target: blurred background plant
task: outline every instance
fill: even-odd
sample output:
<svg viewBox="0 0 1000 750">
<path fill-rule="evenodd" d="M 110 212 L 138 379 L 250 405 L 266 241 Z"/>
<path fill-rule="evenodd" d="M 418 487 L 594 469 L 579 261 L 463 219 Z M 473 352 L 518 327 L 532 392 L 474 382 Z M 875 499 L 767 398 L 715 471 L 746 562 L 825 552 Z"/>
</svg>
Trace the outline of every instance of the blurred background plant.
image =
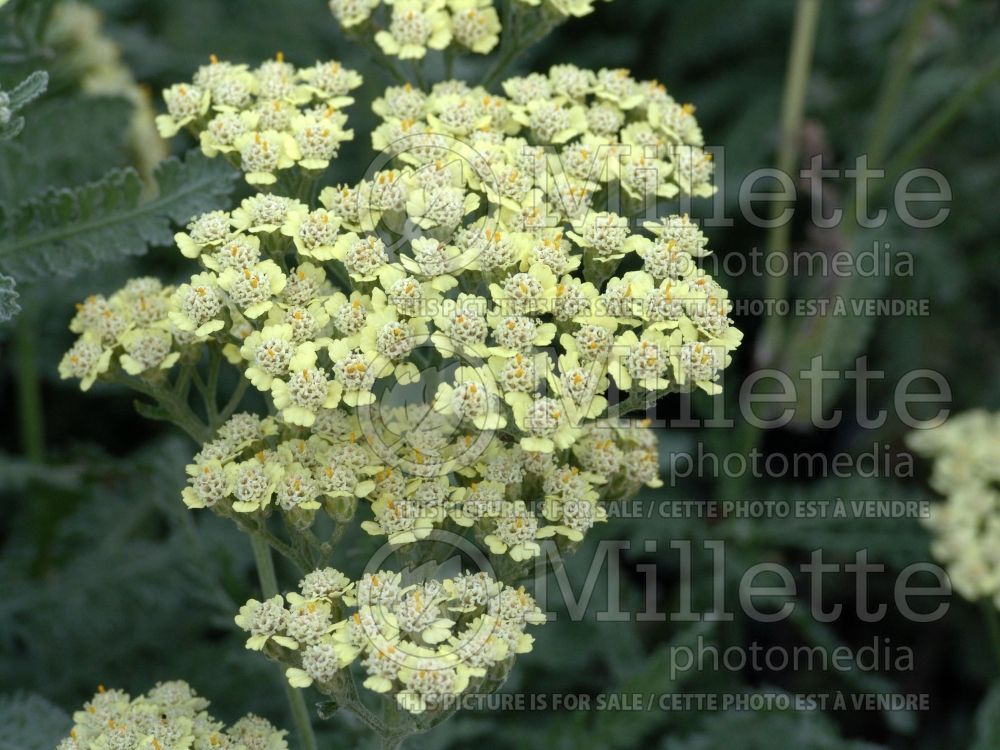
<svg viewBox="0 0 1000 750">
<path fill-rule="evenodd" d="M 159 142 L 148 132 L 149 98 L 135 82 L 155 90 L 187 77 L 209 55 L 251 62 L 283 50 L 301 64 L 334 56 L 375 82 L 381 73 L 344 39 L 321 0 L 264 4 L 243 0 L 104 0 L 91 4 L 14 0 L 0 10 L 0 89 L 11 94 L 36 71 L 48 72 L 48 92 L 11 114 L 26 121 L 21 133 L 0 143 L 0 300 L 17 291 L 20 315 L 0 328 L 0 399 L 5 429 L 0 437 L 0 687 L 0 748 L 51 748 L 70 726 L 63 710 L 84 703 L 99 682 L 140 693 L 155 679 L 185 678 L 225 721 L 254 710 L 287 727 L 281 691 L 257 687 L 277 676 L 240 646 L 230 615 L 255 589 L 250 551 L 240 533 L 206 514 L 193 517 L 178 500 L 193 445 L 140 418 L 114 386 L 98 386 L 86 400 L 56 377 L 56 363 L 69 344 L 70 302 L 95 291 L 109 292 L 134 275 L 178 276 L 171 227 L 199 212 L 227 205 L 233 175 L 192 156 L 152 168 Z M 726 146 L 725 213 L 735 224 L 706 229 L 717 253 L 860 249 L 877 240 L 914 255 L 913 275 L 770 281 L 749 275 L 719 278 L 738 301 L 769 296 L 930 299 L 931 315 L 889 319 L 737 317 L 748 338 L 728 376 L 737 385 L 758 360 L 795 372 L 820 353 L 828 367 L 842 367 L 863 355 L 885 378 L 873 383 L 866 403 L 891 415 L 879 428 L 863 429 L 848 417 L 831 431 L 799 423 L 762 433 L 745 427 L 698 433 L 721 456 L 757 447 L 766 455 L 862 453 L 876 450 L 890 466 L 879 478 L 773 480 L 690 478 L 651 492 L 651 499 L 927 499 L 926 465 L 906 472 L 905 427 L 891 408 L 895 382 L 914 368 L 932 368 L 946 375 L 956 410 L 1000 407 L 1000 350 L 992 307 L 1000 286 L 991 256 L 997 249 L 1000 128 L 1000 5 L 939 0 L 753 0 L 742 2 L 620 0 L 553 34 L 522 58 L 524 71 L 569 61 L 585 67 L 629 67 L 637 77 L 664 80 L 678 99 L 694 101 L 709 143 Z M 796 748 L 996 748 L 1000 729 L 993 645 L 978 607 L 955 597 L 945 620 L 917 625 L 894 613 L 876 627 L 847 617 L 825 626 L 801 616 L 766 628 L 745 619 L 722 623 L 600 622 L 598 593 L 580 623 L 542 627 L 534 653 L 522 661 L 504 691 L 545 693 L 899 691 L 931 695 L 928 712 L 735 713 L 720 717 L 704 712 L 465 712 L 411 746 L 443 749 L 483 740 L 497 747 L 765 747 L 777 736 Z M 662 606 L 677 602 L 679 569 L 668 540 L 725 539 L 733 577 L 759 561 L 805 562 L 814 548 L 841 562 L 861 549 L 893 571 L 930 558 L 927 534 L 914 519 L 668 519 L 614 519 L 602 537 L 626 541 L 623 601 L 630 612 L 642 610 L 646 565 L 655 562 Z M 949 179 L 953 195 L 950 218 L 931 232 L 891 223 L 875 232 L 816 231 L 807 221 L 809 193 L 801 189 L 796 221 L 777 237 L 739 217 L 739 184 L 753 170 L 783 162 L 797 165 L 822 152 L 826 166 L 846 168 L 867 151 L 873 168 L 933 167 Z M 756 642 L 864 646 L 875 634 L 915 649 L 915 667 L 906 672 L 691 672 L 674 677 L 666 667 L 670 647 L 703 638 L 721 647 Z M 661 435 L 665 476 L 678 453 L 696 450 L 694 433 L 672 428 Z M 363 744 L 361 727 L 332 722 L 320 726 L 321 743 Z M 382 86 L 361 88 L 351 119 L 360 132 L 375 124 L 368 105 Z M 713 596 L 709 562 L 696 557 L 695 611 Z M 828 576 L 828 601 L 853 601 L 853 577 Z M 566 567 L 577 592 L 595 554 L 582 550 Z M 338 159 L 345 181 L 364 170 L 368 149 Z M 847 388 L 825 407 L 853 414 L 856 395 Z M 891 600 L 891 584 L 876 577 L 870 600 Z M 677 413 L 676 396 L 659 404 L 662 418 Z M 707 397 L 694 402 L 706 414 L 713 407 Z"/>
</svg>

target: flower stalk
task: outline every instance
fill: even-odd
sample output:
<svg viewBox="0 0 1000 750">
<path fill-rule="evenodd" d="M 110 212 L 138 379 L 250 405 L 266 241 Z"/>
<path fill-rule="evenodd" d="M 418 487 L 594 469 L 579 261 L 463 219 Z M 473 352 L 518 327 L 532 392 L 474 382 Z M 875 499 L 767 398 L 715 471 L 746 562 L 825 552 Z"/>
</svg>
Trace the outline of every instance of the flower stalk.
<svg viewBox="0 0 1000 750">
<path fill-rule="evenodd" d="M 303 750 L 317 750 L 317 745 L 308 709 L 302 691 L 292 686 L 282 679 L 291 715 Z M 268 599 L 278 594 L 280 590 L 278 584 L 269 541 L 261 535 L 251 533 L 250 538 L 256 567 L 263 596 Z"/>
<path fill-rule="evenodd" d="M 805 114 L 808 85 L 813 65 L 814 51 L 821 12 L 821 0 L 798 0 L 793 27 L 781 110 L 779 144 L 776 166 L 778 173 L 790 176 L 794 183 L 797 171 L 796 166 L 801 148 L 802 127 Z M 784 336 L 785 320 L 777 315 L 769 315 L 766 320 L 758 342 L 755 358 L 759 366 L 768 366 L 773 360 Z M 773 223 L 768 233 L 765 248 L 765 257 L 790 253 L 791 224 L 787 221 Z M 768 275 L 763 293 L 768 300 L 785 300 L 788 293 L 789 275 L 785 273 Z M 772 220 L 780 215 L 781 206 L 774 204 Z M 777 264 L 773 267 L 785 268 L 788 264 Z"/>
</svg>

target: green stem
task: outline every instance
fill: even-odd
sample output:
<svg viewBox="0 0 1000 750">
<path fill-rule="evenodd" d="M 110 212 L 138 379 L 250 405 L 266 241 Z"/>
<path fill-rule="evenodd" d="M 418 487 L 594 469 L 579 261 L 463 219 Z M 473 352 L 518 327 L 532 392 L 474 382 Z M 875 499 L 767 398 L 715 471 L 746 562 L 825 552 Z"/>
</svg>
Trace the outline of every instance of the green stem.
<svg viewBox="0 0 1000 750">
<path fill-rule="evenodd" d="M 886 70 L 879 88 L 879 107 L 870 133 L 866 151 L 870 168 L 877 169 L 886 157 L 893 116 L 897 111 L 911 76 L 917 42 L 926 23 L 928 15 L 936 0 L 921 0 L 901 33 L 897 56 Z M 846 200 L 844 218 L 841 231 L 843 244 L 851 251 L 850 241 L 858 227 L 857 182 L 851 184 Z M 869 200 L 873 200 L 886 181 L 882 181 L 873 186 L 868 196 Z"/>
<path fill-rule="evenodd" d="M 303 750 L 316 750 L 317 746 L 305 700 L 300 690 L 292 687 L 282 675 L 282 681 L 286 694 L 293 720 Z M 272 598 L 279 593 L 277 579 L 269 544 L 261 535 L 251 534 L 251 540 L 255 561 L 264 599 Z"/>
<path fill-rule="evenodd" d="M 809 78 L 812 70 L 815 44 L 822 0 L 798 0 L 787 66 L 782 105 L 780 139 L 776 167 L 781 174 L 790 175 L 794 172 L 801 147 L 801 136 Z M 785 322 L 780 316 L 772 315 L 767 318 L 757 348 L 757 362 L 764 364 L 771 362 L 783 335 Z M 775 222 L 767 236 L 765 256 L 769 261 L 771 256 L 790 253 L 791 224 L 787 221 Z M 782 300 L 787 297 L 789 281 L 788 274 L 771 274 L 765 280 L 765 300 Z M 780 214 L 781 207 L 775 202 L 771 219 L 776 219 Z"/>
<path fill-rule="evenodd" d="M 17 372 L 17 386 L 18 409 L 22 450 L 30 462 L 40 464 L 44 462 L 44 416 L 41 387 L 37 365 L 37 349 L 36 344 L 38 333 L 35 325 L 37 321 L 34 312 L 34 308 L 26 307 L 17 320 L 14 343 Z"/>
<path fill-rule="evenodd" d="M 893 66 L 886 69 L 880 89 L 887 101 L 879 103 L 879 110 L 864 153 L 876 158 L 869 160 L 869 168 L 878 169 L 887 152 L 894 155 L 884 170 L 884 178 L 875 182 L 867 196 L 867 201 L 874 201 L 881 192 L 894 183 L 896 179 L 960 117 L 971 103 L 977 100 L 983 91 L 1000 77 L 1000 59 L 995 59 L 978 75 L 937 109 L 937 115 L 920 127 L 899 147 L 890 152 L 888 133 L 891 127 L 891 115 L 895 113 L 908 83 L 917 41 L 926 21 L 927 1 L 921 0 L 900 36 L 899 52 Z M 785 368 L 797 370 L 803 352 L 813 351 L 819 341 L 836 339 L 844 319 L 823 314 L 813 317 L 797 330 L 790 341 L 785 342 Z M 852 181 L 843 202 L 844 210 L 840 228 L 839 244 L 852 253 L 856 252 L 852 239 L 858 228 L 858 181 Z M 852 290 L 851 279 L 844 279 L 837 292 L 843 296 L 851 296 Z"/>
<path fill-rule="evenodd" d="M 873 122 L 868 150 L 869 162 L 876 169 L 885 157 L 890 134 L 893 117 L 898 110 L 912 73 L 916 47 L 936 0 L 918 0 L 918 4 L 906 27 L 900 40 L 898 50 L 883 79 L 877 99 L 878 109 Z"/>
<path fill-rule="evenodd" d="M 411 69 L 413 73 L 413 76 L 418 88 L 423 91 L 429 91 L 423 72 L 422 63 L 420 60 L 411 62 Z"/>
<path fill-rule="evenodd" d="M 521 50 L 520 47 L 513 46 L 507 52 L 503 53 L 494 66 L 487 74 L 484 78 L 481 84 L 487 90 L 500 78 Z"/>
<path fill-rule="evenodd" d="M 212 346 L 209 351 L 209 371 L 206 386 L 207 393 L 205 403 L 207 419 L 213 430 L 217 428 L 219 424 L 218 417 L 218 407 L 217 402 L 218 382 L 222 358 L 221 351 L 218 347 Z"/>
<path fill-rule="evenodd" d="M 225 512 L 219 506 L 215 506 L 215 510 L 220 517 L 227 518 L 233 521 L 240 530 L 252 538 L 260 537 L 272 549 L 280 554 L 295 565 L 299 572 L 303 575 L 313 569 L 306 560 L 296 553 L 292 546 L 280 538 L 267 528 L 266 520 L 235 512 Z"/>
<path fill-rule="evenodd" d="M 650 403 L 650 394 L 647 392 L 634 390 L 625 401 L 615 407 L 617 410 L 617 415 L 619 419 L 624 419 L 632 412 L 640 408 L 648 410 Z M 652 403 L 655 403 L 655 399 Z"/>
<path fill-rule="evenodd" d="M 129 375 L 123 371 L 116 371 L 109 376 L 109 380 L 120 383 L 153 399 L 158 407 L 168 416 L 170 421 L 182 429 L 197 443 L 203 444 L 212 438 L 212 427 L 203 423 L 191 409 L 185 398 L 175 391 L 156 385 L 136 376 Z"/>
<path fill-rule="evenodd" d="M 367 51 L 372 62 L 391 78 L 395 80 L 397 84 L 404 84 L 408 83 L 408 79 L 405 75 L 388 56 L 383 53 L 381 49 L 372 39 L 369 33 L 362 33 L 356 36 L 352 34 L 351 38 L 359 43 Z"/>
<path fill-rule="evenodd" d="M 547 23 L 542 19 L 536 19 L 536 23 L 531 25 L 529 33 L 525 34 L 523 38 L 519 38 L 517 26 L 517 13 L 512 0 L 507 0 L 504 5 L 503 33 L 501 39 L 500 55 L 496 62 L 483 78 L 480 84 L 483 88 L 488 89 L 497 82 L 517 56 L 548 34 L 552 27 L 551 23 Z"/>
<path fill-rule="evenodd" d="M 249 381 L 242 375 L 233 394 L 218 416 L 218 423 L 217 427 L 228 420 L 235 412 L 239 406 L 249 386 Z"/>
<path fill-rule="evenodd" d="M 353 672 L 346 670 L 345 693 L 345 705 L 364 723 L 383 738 L 391 734 L 388 728 L 362 701 L 359 694 Z"/>
</svg>

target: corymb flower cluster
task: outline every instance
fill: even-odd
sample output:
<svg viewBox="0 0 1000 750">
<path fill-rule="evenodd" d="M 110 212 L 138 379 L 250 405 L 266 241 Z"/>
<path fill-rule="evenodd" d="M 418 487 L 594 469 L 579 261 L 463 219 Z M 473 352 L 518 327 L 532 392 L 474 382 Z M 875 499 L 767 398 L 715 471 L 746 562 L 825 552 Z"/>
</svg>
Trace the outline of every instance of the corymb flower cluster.
<svg viewBox="0 0 1000 750">
<path fill-rule="evenodd" d="M 1000 414 L 974 410 L 951 418 L 940 427 L 911 433 L 906 441 L 915 452 L 934 459 L 931 485 L 946 498 L 946 502 L 934 505 L 926 521 L 934 536 L 931 548 L 935 557 L 947 566 L 950 580 L 960 594 L 970 600 L 991 599 L 996 607 L 1000 607 L 1000 468 Z"/>
<path fill-rule="evenodd" d="M 204 444 L 191 463 L 184 502 L 231 519 L 309 572 L 301 593 L 247 604 L 237 621 L 252 634 L 248 644 L 287 664 L 289 680 L 335 694 L 353 662 L 366 672 L 365 685 L 417 714 L 473 686 L 490 685 L 530 643 L 523 625 L 542 621 L 529 595 L 505 582 L 520 580 L 541 554 L 544 539 L 567 552 L 608 516 L 608 505 L 660 484 L 656 437 L 646 424 L 617 418 L 670 392 L 700 388 L 713 395 L 741 335 L 731 322 L 727 292 L 696 263 L 708 253 L 706 236 L 688 216 L 656 213 L 664 199 L 712 195 L 712 163 L 690 105 L 676 102 L 659 83 L 637 81 L 625 70 L 588 71 L 568 65 L 502 82 L 502 95 L 452 79 L 424 91 L 409 85 L 389 87 L 373 104 L 381 122 L 371 136 L 378 157 L 361 181 L 324 187 L 317 182 L 345 138 L 343 107 L 361 78 L 333 62 L 300 70 L 279 58 L 255 69 L 213 60 L 188 83 L 167 89 L 163 133 L 187 127 L 209 155 L 224 154 L 255 184 L 274 186 L 244 199 L 238 208 L 199 215 L 176 238 L 177 247 L 201 267 L 175 287 L 140 277 L 108 297 L 96 295 L 81 303 L 71 328 L 80 335 L 59 369 L 88 387 L 99 378 L 122 381 L 153 397 L 168 415 L 183 410 L 192 382 L 205 397 L 209 427 L 187 426 Z M 439 531 L 475 540 L 497 572 L 413 584 L 385 569 L 354 582 L 325 566 L 357 512 L 364 531 L 403 552 Z M 221 364 L 239 371 L 240 385 L 224 407 L 215 402 Z M 419 13 L 439 13 L 438 3 L 396 1 L 391 11 L 418 24 Z M 268 415 L 239 411 L 244 388 L 260 393 Z M 298 179 L 277 181 L 277 171 L 295 167 Z"/>
<path fill-rule="evenodd" d="M 642 486 L 660 487 L 658 453 L 652 431 L 640 425 L 593 424 L 567 453 L 527 452 L 517 444 L 494 440 L 476 448 L 474 432 L 451 432 L 456 427 L 426 407 L 422 410 L 395 409 L 389 412 L 394 434 L 406 437 L 391 445 L 381 434 L 365 440 L 358 415 L 341 409 L 323 411 L 307 435 L 275 418 L 260 418 L 247 412 L 235 415 L 219 429 L 217 438 L 204 445 L 188 468 L 189 484 L 183 493 L 184 504 L 193 509 L 210 508 L 220 515 L 258 520 L 276 512 L 298 530 L 315 529 L 320 512 L 341 525 L 353 519 L 360 500 L 369 506 L 361 528 L 396 547 L 427 539 L 435 529 L 460 534 L 469 530 L 493 554 L 522 564 L 541 554 L 540 539 L 554 537 L 566 544 L 580 542 L 592 526 L 607 519 L 606 503 L 635 495 Z"/>
<path fill-rule="evenodd" d="M 185 748 L 192 750 L 287 750 L 286 732 L 277 729 L 263 718 L 250 714 L 240 719 L 228 728 L 208 714 L 209 701 L 199 696 L 184 681 L 171 681 L 158 684 L 146 693 L 135 698 L 120 690 L 99 688 L 98 693 L 73 715 L 74 725 L 69 736 L 59 743 L 56 750 L 178 750 Z"/>
<path fill-rule="evenodd" d="M 355 100 L 348 94 L 362 84 L 361 76 L 333 61 L 316 63 L 310 67 L 297 69 L 279 53 L 276 59 L 267 61 L 251 71 L 248 66 L 219 61 L 213 57 L 211 63 L 200 67 L 191 82 L 173 85 L 162 93 L 168 112 L 155 118 L 160 135 L 169 138 L 186 128 L 198 134 L 203 152 L 210 157 L 222 154 L 241 166 L 249 183 L 266 185 L 276 182 L 278 172 L 296 165 L 305 170 L 324 170 L 338 154 L 342 143 L 353 139 L 353 131 L 344 129 L 347 119 L 342 110 Z"/>
<path fill-rule="evenodd" d="M 544 622 L 544 615 L 524 589 L 503 585 L 484 572 L 468 573 L 451 578 L 406 585 L 398 572 L 379 570 L 353 582 L 332 567 L 311 572 L 300 583 L 300 591 L 262 601 L 249 600 L 235 620 L 250 635 L 246 647 L 261 651 L 289 666 L 286 675 L 291 685 L 302 688 L 315 684 L 325 693 L 336 694 L 343 670 L 357 661 L 365 675 L 363 686 L 378 693 L 393 693 L 399 705 L 414 714 L 454 709 L 455 697 L 491 681 L 503 682 L 516 654 L 530 652 L 533 640 L 524 627 Z"/>
</svg>

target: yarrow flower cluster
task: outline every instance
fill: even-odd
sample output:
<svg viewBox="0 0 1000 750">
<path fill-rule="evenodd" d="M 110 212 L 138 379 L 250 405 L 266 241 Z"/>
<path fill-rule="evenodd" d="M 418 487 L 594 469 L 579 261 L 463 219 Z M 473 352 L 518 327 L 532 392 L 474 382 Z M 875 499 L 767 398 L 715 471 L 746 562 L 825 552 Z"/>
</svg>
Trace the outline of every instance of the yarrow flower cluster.
<svg viewBox="0 0 1000 750">
<path fill-rule="evenodd" d="M 81 335 L 59 364 L 59 373 L 64 378 L 80 378 L 82 390 L 87 391 L 98 377 L 108 372 L 112 364 L 128 375 L 161 378 L 178 361 L 183 346 L 194 341 L 190 331 L 179 328 L 172 323 L 169 317 L 174 289 L 151 277 L 131 279 L 122 289 L 107 298 L 102 295 L 92 295 L 77 306 L 77 312 L 70 325 L 70 330 Z"/>
<path fill-rule="evenodd" d="M 484 572 L 466 573 L 449 579 L 404 583 L 399 573 L 383 570 L 369 573 L 354 583 L 332 567 L 311 572 L 300 582 L 300 591 L 263 601 L 251 600 L 241 608 L 235 622 L 250 635 L 246 646 L 285 664 L 288 682 L 295 687 L 315 686 L 323 692 L 335 696 L 343 671 L 356 662 L 365 674 L 364 686 L 374 692 L 393 695 L 400 706 L 413 714 L 446 710 L 464 691 L 477 689 L 485 680 L 504 679 L 516 655 L 531 651 L 533 639 L 524 628 L 544 622 L 544 615 L 526 590 L 505 585 Z"/>
<path fill-rule="evenodd" d="M 248 714 L 227 728 L 208 713 L 209 701 L 199 696 L 184 681 L 171 681 L 158 684 L 146 693 L 135 698 L 120 690 L 99 688 L 97 694 L 73 715 L 74 726 L 69 735 L 57 745 L 57 750 L 286 750 L 285 732 L 277 729 L 262 717 Z"/>
<path fill-rule="evenodd" d="M 580 542 L 593 526 L 607 519 L 606 503 L 634 495 L 642 486 L 661 487 L 655 435 L 644 425 L 620 425 L 608 422 L 590 424 L 567 455 L 526 451 L 518 445 L 495 442 L 475 448 L 476 435 L 465 432 L 450 433 L 445 419 L 428 409 L 415 425 L 416 410 L 387 410 L 385 423 L 371 439 L 365 438 L 359 416 L 342 409 L 321 411 L 307 438 L 279 420 L 240 412 L 220 427 L 217 438 L 204 445 L 187 469 L 189 479 L 182 498 L 190 509 L 210 508 L 220 515 L 264 518 L 277 512 L 299 529 L 312 529 L 320 512 L 341 523 L 353 517 L 359 501 L 367 501 L 371 515 L 360 527 L 396 547 L 426 539 L 436 528 L 459 534 L 470 529 L 493 554 L 520 563 L 540 555 L 539 539 L 554 537 L 566 544 Z M 382 438 L 391 425 L 391 435 L 400 436 L 395 444 Z"/>
<path fill-rule="evenodd" d="M 199 68 L 191 82 L 175 84 L 162 92 L 168 112 L 155 118 L 161 136 L 169 138 L 185 127 L 198 135 L 203 153 L 210 157 L 222 154 L 241 167 L 249 184 L 274 184 L 279 172 L 296 165 L 306 170 L 324 170 L 338 154 L 342 143 L 353 139 L 353 131 L 344 128 L 348 119 L 342 110 L 353 102 L 350 92 L 362 84 L 362 76 L 334 61 L 318 62 L 307 68 L 296 68 L 279 53 L 275 59 L 267 61 L 252 70 L 246 65 L 223 62 L 213 56 L 210 63 Z"/>
<path fill-rule="evenodd" d="M 926 521 L 934 537 L 931 549 L 935 557 L 948 567 L 949 578 L 957 591 L 969 600 L 990 599 L 1000 608 L 1000 459 L 1000 414 L 974 410 L 951 418 L 939 427 L 908 434 L 907 444 L 919 454 L 934 459 L 931 485 L 946 498 L 946 502 L 934 505 Z"/>
<path fill-rule="evenodd" d="M 500 41 L 501 25 L 499 13 L 492 0 L 329 0 L 330 10 L 345 31 L 357 37 L 373 35 L 374 41 L 385 54 L 405 60 L 420 60 L 431 50 L 451 49 L 468 53 L 484 55 L 492 51 Z M 596 0 L 513 0 L 512 7 L 513 21 L 533 25 L 536 35 L 542 35 L 567 18 L 584 16 L 593 12 Z"/>
<path fill-rule="evenodd" d="M 186 506 L 227 516 L 308 571 L 299 593 L 247 602 L 236 622 L 250 634 L 246 645 L 284 663 L 293 686 L 313 685 L 340 701 L 353 664 L 371 691 L 389 694 L 408 712 L 442 715 L 448 703 L 467 690 L 495 686 L 532 641 L 523 629 L 544 619 L 529 594 L 504 582 L 522 578 L 547 543 L 570 552 L 608 515 L 609 504 L 629 499 L 644 487 L 660 487 L 658 442 L 648 423 L 619 418 L 667 393 L 699 388 L 713 395 L 741 335 L 732 323 L 727 292 L 696 263 L 709 252 L 706 237 L 688 215 L 660 215 L 662 200 L 713 194 L 712 163 L 690 105 L 679 103 L 657 82 L 637 81 L 625 70 L 587 71 L 568 64 L 501 83 L 502 95 L 452 79 L 424 89 L 392 85 L 372 105 L 381 122 L 371 135 L 378 159 L 361 181 L 314 190 L 313 185 L 349 134 L 342 111 L 361 78 L 332 62 L 299 70 L 279 57 L 254 69 L 214 60 L 187 83 L 168 88 L 161 132 L 191 129 L 209 156 L 224 155 L 242 168 L 251 184 L 274 185 L 280 170 L 298 168 L 297 189 L 255 193 L 234 209 L 199 214 L 174 238 L 181 254 L 199 264 L 196 272 L 175 287 L 137 278 L 115 294 L 85 299 L 70 326 L 79 336 L 59 367 L 63 377 L 78 377 L 84 390 L 100 379 L 123 381 L 157 401 L 155 416 L 172 418 L 203 444 L 187 469 Z M 414 583 L 387 569 L 354 581 L 326 565 L 341 534 L 359 512 L 363 531 L 406 555 L 438 531 L 476 541 L 496 571 Z M 376 42 L 400 57 L 459 35 L 456 18 L 469 9 L 489 15 L 489 2 L 397 0 Z M 378 2 L 333 2 L 344 25 L 366 25 Z M 538 0 L 539 12 L 579 15 L 591 10 L 589 0 Z M 224 362 L 240 372 L 239 386 L 225 404 L 216 401 Z M 245 389 L 262 396 L 268 416 L 239 411 Z M 187 405 L 192 387 L 203 397 L 205 421 Z"/>
</svg>

